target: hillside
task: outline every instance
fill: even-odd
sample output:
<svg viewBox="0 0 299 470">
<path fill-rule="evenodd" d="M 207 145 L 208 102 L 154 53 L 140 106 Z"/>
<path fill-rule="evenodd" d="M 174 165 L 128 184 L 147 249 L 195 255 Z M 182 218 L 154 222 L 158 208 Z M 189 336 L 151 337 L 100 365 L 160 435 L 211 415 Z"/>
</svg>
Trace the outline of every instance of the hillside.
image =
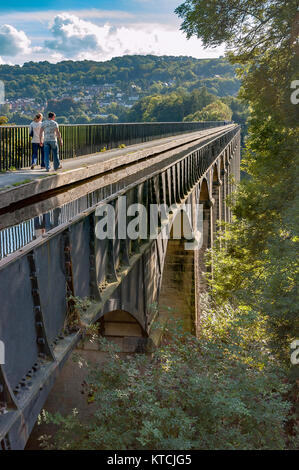
<svg viewBox="0 0 299 470">
<path fill-rule="evenodd" d="M 239 83 L 235 76 L 234 67 L 224 59 L 197 59 L 189 57 L 174 57 L 164 56 L 160 57 L 147 55 L 145 56 L 130 56 L 118 57 L 106 62 L 82 61 L 64 61 L 54 64 L 47 62 L 29 62 L 21 66 L 17 65 L 13 66 L 5 65 L 0 65 L 0 78 L 6 85 L 6 99 L 19 98 L 51 98 L 58 97 L 67 92 L 73 87 L 75 92 L 86 87 L 109 84 L 115 85 L 123 91 L 127 91 L 131 84 L 140 87 L 143 93 L 147 92 L 150 86 L 157 82 L 161 82 L 166 87 L 174 88 L 181 85 L 185 85 L 190 88 L 205 85 L 212 92 L 221 96 L 237 94 Z"/>
<path fill-rule="evenodd" d="M 143 55 L 117 57 L 105 62 L 85 61 L 64 61 L 54 64 L 47 62 L 29 62 L 21 66 L 0 65 L 0 80 L 4 80 L 6 93 L 6 103 L 1 106 L 1 114 L 5 115 L 11 123 L 26 124 L 37 111 L 46 112 L 53 109 L 61 123 L 115 122 L 136 121 L 180 121 L 219 98 L 229 105 L 234 101 L 240 85 L 235 73 L 235 68 L 223 58 L 215 59 L 197 59 L 190 57 L 180 57 Z M 224 115 L 218 119 L 227 119 Z"/>
</svg>

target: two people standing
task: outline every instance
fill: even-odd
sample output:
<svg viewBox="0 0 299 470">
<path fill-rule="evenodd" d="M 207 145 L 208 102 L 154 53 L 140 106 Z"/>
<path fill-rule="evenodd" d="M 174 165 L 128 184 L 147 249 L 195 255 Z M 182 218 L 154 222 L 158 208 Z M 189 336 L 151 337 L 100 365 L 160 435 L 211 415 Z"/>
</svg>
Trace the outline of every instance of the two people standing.
<svg viewBox="0 0 299 470">
<path fill-rule="evenodd" d="M 62 168 L 59 158 L 59 147 L 57 141 L 58 138 L 62 147 L 63 144 L 58 124 L 55 120 L 55 113 L 49 111 L 47 120 L 42 122 L 43 117 L 41 113 L 37 114 L 34 120 L 30 125 L 30 132 L 32 136 L 32 162 L 31 169 L 34 169 L 37 162 L 37 158 L 38 148 L 41 147 L 41 168 L 46 168 L 46 172 L 50 171 L 50 152 L 52 151 L 53 156 L 54 170 Z"/>
</svg>

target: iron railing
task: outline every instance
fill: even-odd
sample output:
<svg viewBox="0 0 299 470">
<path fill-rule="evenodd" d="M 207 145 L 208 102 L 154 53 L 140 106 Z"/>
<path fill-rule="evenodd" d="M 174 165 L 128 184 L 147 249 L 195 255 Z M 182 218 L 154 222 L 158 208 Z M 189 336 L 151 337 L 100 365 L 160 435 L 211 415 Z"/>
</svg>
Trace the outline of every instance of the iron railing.
<svg viewBox="0 0 299 470">
<path fill-rule="evenodd" d="M 60 151 L 60 158 L 65 159 L 72 158 L 95 153 L 108 149 L 116 148 L 122 145 L 130 145 L 170 136 L 221 126 L 229 123 L 225 121 L 221 121 L 211 122 L 186 122 L 164 123 L 138 123 L 116 124 L 95 124 L 61 125 L 60 129 L 64 143 Z M 29 133 L 29 126 L 11 126 L 0 126 L 0 171 L 12 169 L 18 169 L 27 167 L 31 165 L 32 148 Z M 40 154 L 38 158 L 38 163 L 40 163 Z"/>
</svg>

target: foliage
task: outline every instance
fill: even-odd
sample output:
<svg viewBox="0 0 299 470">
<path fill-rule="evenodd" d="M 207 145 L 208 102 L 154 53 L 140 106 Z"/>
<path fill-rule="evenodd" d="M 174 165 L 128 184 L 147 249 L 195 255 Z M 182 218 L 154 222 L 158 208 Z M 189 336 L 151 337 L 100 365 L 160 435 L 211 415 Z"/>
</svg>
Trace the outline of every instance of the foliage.
<svg viewBox="0 0 299 470">
<path fill-rule="evenodd" d="M 49 112 L 55 109 L 55 114 L 59 116 L 59 115 L 63 116 L 70 113 L 73 114 L 75 110 L 79 107 L 77 103 L 75 103 L 73 99 L 68 97 L 69 98 L 63 98 L 59 100 L 53 99 L 48 100 L 47 112 L 48 111 Z"/>
<path fill-rule="evenodd" d="M 221 99 L 222 102 L 227 104 L 232 111 L 232 120 L 239 123 L 243 126 L 247 126 L 247 121 L 249 117 L 249 109 L 248 105 L 245 100 L 242 100 L 239 98 L 231 96 L 228 96 Z"/>
<path fill-rule="evenodd" d="M 217 76 L 222 80 L 235 79 L 235 67 L 228 63 L 227 59 L 197 59 L 190 57 L 180 57 L 144 55 L 132 55 L 130 56 L 116 57 L 109 61 L 102 62 L 90 61 L 64 61 L 54 64 L 45 61 L 36 63 L 32 62 L 25 63 L 22 67 L 18 65 L 0 65 L 0 78 L 5 82 L 7 98 L 34 97 L 42 99 L 54 100 L 65 93 L 69 93 L 70 89 L 81 92 L 87 87 L 113 84 L 118 87 L 125 93 L 132 93 L 132 85 L 138 94 L 143 89 L 149 94 L 153 94 L 173 85 L 175 81 L 177 87 L 184 82 L 192 82 Z M 237 83 L 234 89 L 236 94 L 239 87 Z M 159 84 L 154 88 L 150 88 L 153 84 Z M 233 94 L 229 92 L 224 94 Z"/>
<path fill-rule="evenodd" d="M 25 179 L 23 180 L 12 184 L 12 186 L 16 187 L 32 182 L 32 180 L 30 179 Z"/>
<path fill-rule="evenodd" d="M 15 113 L 8 114 L 9 118 L 9 122 L 11 122 L 15 124 L 16 125 L 27 125 L 32 121 L 33 117 L 31 114 L 21 114 L 17 112 L 13 112 Z"/>
<path fill-rule="evenodd" d="M 289 368 L 289 379 L 293 384 L 293 402 L 299 413 L 298 398 L 298 366 L 290 366 L 290 342 L 299 337 L 298 306 L 298 264 L 296 255 L 298 251 L 298 192 L 297 188 L 298 174 L 298 106 L 291 103 L 291 82 L 297 78 L 298 46 L 297 42 L 298 24 L 297 2 L 278 0 L 263 1 L 243 0 L 237 3 L 232 1 L 210 1 L 208 5 L 201 0 L 188 0 L 176 10 L 184 20 L 181 28 L 189 35 L 195 34 L 202 39 L 206 47 L 225 42 L 230 49 L 230 61 L 239 64 L 238 76 L 242 79 L 240 97 L 249 104 L 251 112 L 246 150 L 243 160 L 243 169 L 248 174 L 241 182 L 236 193 L 231 200 L 232 208 L 235 217 L 232 223 L 227 225 L 221 241 L 210 256 L 213 266 L 213 278 L 211 282 L 215 297 L 219 303 L 230 299 L 239 306 L 247 306 L 265 319 L 272 351 L 279 360 Z"/>
<path fill-rule="evenodd" d="M 214 47 L 226 43 L 229 48 L 234 51 L 239 60 L 246 61 L 250 58 L 259 58 L 273 48 L 279 47 L 287 39 L 295 40 L 296 26 L 296 17 L 297 4 L 296 0 L 290 0 L 286 2 L 282 0 L 238 0 L 209 0 L 187 0 L 175 10 L 183 20 L 181 28 L 189 38 L 194 35 L 201 39 L 205 47 Z"/>
<path fill-rule="evenodd" d="M 251 133 L 258 125 L 258 131 L 263 133 L 264 152 L 260 152 L 260 160 L 255 163 L 255 153 L 250 153 L 262 144 L 250 134 L 244 161 L 244 167 L 251 177 L 242 181 L 234 198 L 233 212 L 236 216 L 216 245 L 211 254 L 211 259 L 213 266 L 213 279 L 212 286 L 219 301 L 226 300 L 233 296 L 241 304 L 250 306 L 260 312 L 267 320 L 272 340 L 273 351 L 285 362 L 289 363 L 290 351 L 289 347 L 292 340 L 299 337 L 299 326 L 297 317 L 298 293 L 297 289 L 299 268 L 296 255 L 298 251 L 298 193 L 295 188 L 298 177 L 298 164 L 294 149 L 294 137 L 289 131 L 282 134 L 278 123 L 257 121 L 251 124 Z M 267 148 L 267 137 L 268 136 L 270 148 Z"/>
<path fill-rule="evenodd" d="M 91 305 L 91 301 L 87 298 L 82 299 L 79 297 L 69 296 L 67 300 L 68 300 L 68 309 L 66 318 L 64 324 L 63 331 L 67 334 L 78 331 L 81 329 L 86 329 L 87 325 L 82 321 L 82 317 Z"/>
<path fill-rule="evenodd" d="M 219 100 L 218 100 L 206 106 L 201 110 L 189 115 L 184 118 L 184 121 L 231 121 L 232 117 L 232 111 L 228 105 Z"/>
<path fill-rule="evenodd" d="M 194 90 L 190 93 L 181 88 L 176 91 L 166 95 L 154 95 L 143 98 L 132 107 L 127 116 L 128 121 L 134 122 L 137 121 L 145 121 L 169 122 L 182 121 L 184 117 L 191 113 L 199 110 L 203 108 L 207 105 L 217 100 L 216 96 L 208 92 L 204 86 L 203 88 Z"/>
<path fill-rule="evenodd" d="M 197 59 L 190 57 L 159 57 L 149 55 L 145 56 L 125 56 L 104 62 L 82 61 L 64 61 L 57 64 L 51 64 L 47 62 L 30 62 L 20 66 L 0 65 L 0 79 L 4 81 L 6 86 L 6 99 L 13 100 L 20 98 L 31 98 L 35 101 L 23 103 L 21 111 L 10 113 L 8 104 L 1 106 L 2 113 L 8 116 L 11 122 L 21 125 L 30 122 L 37 111 L 41 111 L 45 114 L 49 111 L 54 111 L 57 116 L 63 118 L 60 122 L 76 123 L 91 123 L 151 121 L 181 121 L 183 117 L 200 109 L 219 97 L 235 96 L 239 89 L 240 82 L 235 73 L 236 67 L 223 58 L 215 59 Z M 138 99 L 138 104 L 134 104 L 134 99 Z"/>
<path fill-rule="evenodd" d="M 68 122 L 68 118 L 65 116 L 57 116 L 56 120 L 61 124 L 67 124 Z"/>
<path fill-rule="evenodd" d="M 110 358 L 101 369 L 91 368 L 88 380 L 88 400 L 92 409 L 92 417 L 87 423 L 77 410 L 67 418 L 57 414 L 53 417 L 44 412 L 45 421 L 57 424 L 58 428 L 51 440 L 44 440 L 45 447 L 64 449 L 173 449 L 177 450 L 202 449 L 285 449 L 284 425 L 290 410 L 290 404 L 282 398 L 287 389 L 283 379 L 284 375 L 268 352 L 264 336 L 264 325 L 256 321 L 255 315 L 250 311 L 234 309 L 228 305 L 216 310 L 209 299 L 204 299 L 202 306 L 203 330 L 200 340 L 182 330 L 180 325 L 171 321 L 164 328 L 163 344 L 150 355 L 122 356 L 110 346 Z"/>
<path fill-rule="evenodd" d="M 4 125 L 7 124 L 8 120 L 9 119 L 5 116 L 0 116 L 0 125 Z"/>
</svg>

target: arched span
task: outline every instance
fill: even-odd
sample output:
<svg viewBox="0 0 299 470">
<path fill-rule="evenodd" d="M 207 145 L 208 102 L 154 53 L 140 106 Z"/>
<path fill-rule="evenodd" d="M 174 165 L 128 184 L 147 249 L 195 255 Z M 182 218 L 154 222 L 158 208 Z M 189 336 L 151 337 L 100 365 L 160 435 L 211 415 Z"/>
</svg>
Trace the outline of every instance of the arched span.
<svg viewBox="0 0 299 470">
<path fill-rule="evenodd" d="M 220 182 L 220 177 L 219 164 L 215 163 L 215 164 L 212 169 L 212 183 L 213 185 L 221 183 Z"/>
<path fill-rule="evenodd" d="M 124 310 L 116 310 L 106 313 L 100 318 L 98 322 L 99 326 L 99 331 L 101 335 L 110 338 L 121 338 L 126 337 L 143 338 L 147 337 L 147 333 L 145 331 L 142 326 L 136 318 L 128 312 Z"/>
<path fill-rule="evenodd" d="M 192 211 L 190 205 L 186 204 L 187 205 L 182 205 L 174 215 L 170 221 L 168 225 L 168 230 L 164 233 L 167 235 L 168 241 L 173 239 L 176 240 L 183 240 L 184 243 L 187 240 L 192 240 L 193 236 L 193 219 L 192 221 L 193 216 Z"/>
<path fill-rule="evenodd" d="M 225 155 L 223 152 L 222 155 L 220 157 L 220 174 L 222 178 L 223 176 L 226 171 L 226 160 Z"/>
<path fill-rule="evenodd" d="M 148 334 L 138 320 L 130 313 L 128 311 L 119 309 L 120 310 L 114 310 L 106 313 L 97 321 L 99 334 L 118 346 L 120 352 L 135 353 L 145 352 L 147 350 L 148 342 Z"/>
<path fill-rule="evenodd" d="M 158 320 L 163 323 L 172 318 L 182 320 L 185 330 L 195 332 L 195 318 L 194 289 L 194 250 L 185 250 L 185 244 L 186 240 L 184 238 L 178 239 L 173 238 L 171 230 L 164 258 L 163 269 L 159 292 L 158 305 Z M 180 211 L 173 221 L 172 226 L 181 223 L 183 217 Z"/>
<path fill-rule="evenodd" d="M 199 199 L 199 203 L 202 204 L 204 204 L 205 207 L 209 207 L 211 203 L 211 197 L 207 180 L 206 178 L 203 178 L 200 185 Z"/>
<path fill-rule="evenodd" d="M 213 205 L 211 213 L 211 219 L 212 217 L 211 224 L 212 229 L 211 238 L 211 244 L 212 246 L 216 238 L 217 232 L 217 224 L 220 219 L 221 221 L 221 186 L 222 184 L 220 176 L 220 168 L 222 157 L 217 165 L 217 163 L 213 166 L 212 185 L 212 191 Z"/>
</svg>

